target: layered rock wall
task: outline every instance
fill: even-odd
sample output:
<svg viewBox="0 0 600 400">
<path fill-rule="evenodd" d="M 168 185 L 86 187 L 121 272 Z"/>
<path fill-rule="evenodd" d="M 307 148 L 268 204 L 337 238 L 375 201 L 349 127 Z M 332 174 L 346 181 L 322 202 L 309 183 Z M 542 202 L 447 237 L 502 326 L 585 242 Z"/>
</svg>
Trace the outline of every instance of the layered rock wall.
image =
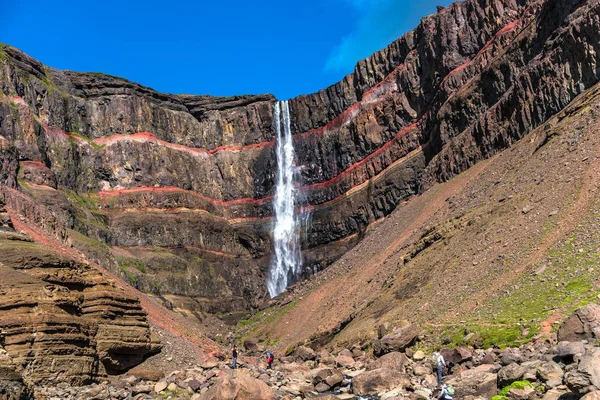
<svg viewBox="0 0 600 400">
<path fill-rule="evenodd" d="M 160 344 L 153 338 L 144 312 L 138 301 L 114 286 L 97 272 L 41 245 L 32 242 L 30 238 L 14 231 L 8 218 L 3 218 L 3 226 L 0 230 L 0 272 L 2 279 L 0 286 L 0 347 L 3 359 L 3 376 L 12 376 L 11 380 L 22 380 L 29 384 L 67 382 L 74 384 L 89 383 L 108 374 L 121 373 L 138 364 L 147 356 L 160 350 Z M 2 203 L 1 215 L 7 217 Z"/>
</svg>

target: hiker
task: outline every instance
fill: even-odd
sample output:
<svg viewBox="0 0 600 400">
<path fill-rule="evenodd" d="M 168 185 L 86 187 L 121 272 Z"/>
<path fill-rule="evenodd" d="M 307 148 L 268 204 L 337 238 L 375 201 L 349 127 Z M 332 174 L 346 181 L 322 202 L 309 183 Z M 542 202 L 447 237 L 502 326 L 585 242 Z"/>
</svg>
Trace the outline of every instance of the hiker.
<svg viewBox="0 0 600 400">
<path fill-rule="evenodd" d="M 453 400 L 453 395 L 454 397 L 455 392 L 454 388 L 450 385 L 444 385 L 442 389 L 442 390 L 438 399 L 443 400 Z"/>
<path fill-rule="evenodd" d="M 435 373 L 436 371 L 437 373 L 437 383 L 438 387 L 442 387 L 442 376 L 443 368 L 447 367 L 443 357 L 440 353 L 436 351 L 433 355 L 432 358 L 432 367 Z"/>
<path fill-rule="evenodd" d="M 272 369 L 273 356 L 269 351 L 266 356 L 267 358 L 267 369 Z"/>
<path fill-rule="evenodd" d="M 237 348 L 234 344 L 232 351 L 232 368 L 235 369 L 237 368 L 237 357 L 238 355 Z"/>
</svg>

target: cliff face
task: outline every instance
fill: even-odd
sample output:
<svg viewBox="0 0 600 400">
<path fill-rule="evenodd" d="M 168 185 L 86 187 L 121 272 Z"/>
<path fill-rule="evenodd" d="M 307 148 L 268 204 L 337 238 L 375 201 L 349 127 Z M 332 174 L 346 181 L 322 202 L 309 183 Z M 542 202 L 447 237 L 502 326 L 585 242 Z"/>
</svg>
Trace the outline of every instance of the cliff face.
<svg viewBox="0 0 600 400">
<path fill-rule="evenodd" d="M 0 215 L 2 222 L 0 229 L 0 272 L 2 279 L 0 286 L 1 299 L 0 304 L 0 365 L 4 380 L 24 381 L 29 384 L 67 382 L 74 384 L 88 383 L 108 374 L 121 373 L 138 364 L 146 357 L 160 350 L 160 344 L 152 337 L 145 313 L 137 299 L 124 293 L 96 271 L 64 255 L 32 242 L 31 238 L 15 231 L 2 201 Z"/>
<path fill-rule="evenodd" d="M 271 255 L 270 235 L 275 164 L 272 111 L 275 99 L 269 95 L 226 98 L 162 94 L 130 82 L 107 75 L 58 71 L 44 66 L 15 49 L 5 46 L 0 54 L 0 123 L 3 139 L 3 184 L 19 188 L 35 203 L 28 207 L 13 206 L 16 212 L 118 272 L 141 289 L 162 294 L 178 306 L 199 311 L 221 312 L 256 306 L 266 297 L 264 277 Z M 599 2 L 595 0 L 466 0 L 423 19 L 416 29 L 357 65 L 355 71 L 339 83 L 317 93 L 290 100 L 297 164 L 302 167 L 303 208 L 311 212 L 311 224 L 306 234 L 305 264 L 308 270 L 322 269 L 357 243 L 366 227 L 391 212 L 400 202 L 506 148 L 568 104 L 577 95 L 599 81 Z"/>
</svg>

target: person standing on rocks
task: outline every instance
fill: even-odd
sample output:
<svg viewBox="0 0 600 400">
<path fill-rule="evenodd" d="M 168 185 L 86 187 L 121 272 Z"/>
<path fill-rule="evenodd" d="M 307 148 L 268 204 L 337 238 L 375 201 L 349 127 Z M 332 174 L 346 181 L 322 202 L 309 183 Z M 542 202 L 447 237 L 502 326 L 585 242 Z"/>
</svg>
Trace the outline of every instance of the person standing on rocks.
<svg viewBox="0 0 600 400">
<path fill-rule="evenodd" d="M 267 354 L 267 369 L 272 369 L 273 356 L 269 351 Z"/>
<path fill-rule="evenodd" d="M 436 371 L 437 373 L 437 384 L 440 388 L 442 385 L 442 378 L 443 368 L 447 367 L 443 357 L 440 353 L 436 351 L 433 355 L 432 358 L 432 367 L 435 373 Z"/>
<path fill-rule="evenodd" d="M 232 351 L 232 368 L 235 369 L 237 368 L 237 357 L 238 355 L 237 348 L 234 344 Z"/>
</svg>

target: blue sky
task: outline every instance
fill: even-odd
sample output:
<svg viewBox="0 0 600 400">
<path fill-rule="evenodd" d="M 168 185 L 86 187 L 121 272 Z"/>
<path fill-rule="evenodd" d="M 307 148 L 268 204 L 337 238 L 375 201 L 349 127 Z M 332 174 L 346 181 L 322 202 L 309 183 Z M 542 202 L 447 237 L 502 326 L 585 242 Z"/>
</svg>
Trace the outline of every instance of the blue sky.
<svg viewBox="0 0 600 400">
<path fill-rule="evenodd" d="M 39 0 L 19 1 L 0 0 L 0 42 L 15 46 L 50 66 L 61 69 L 102 72 L 126 78 L 163 92 L 222 95 L 273 93 L 280 99 L 313 92 L 333 84 L 352 71 L 354 64 L 415 27 L 421 17 L 435 12 L 435 6 L 451 4 L 446 0 L 306 0 L 291 2 L 264 0 L 245 1 L 239 0 L 201 1 L 181 0 L 164 1 L 148 0 L 104 0 L 100 1 L 70 0 L 43 1 Z"/>
</svg>

